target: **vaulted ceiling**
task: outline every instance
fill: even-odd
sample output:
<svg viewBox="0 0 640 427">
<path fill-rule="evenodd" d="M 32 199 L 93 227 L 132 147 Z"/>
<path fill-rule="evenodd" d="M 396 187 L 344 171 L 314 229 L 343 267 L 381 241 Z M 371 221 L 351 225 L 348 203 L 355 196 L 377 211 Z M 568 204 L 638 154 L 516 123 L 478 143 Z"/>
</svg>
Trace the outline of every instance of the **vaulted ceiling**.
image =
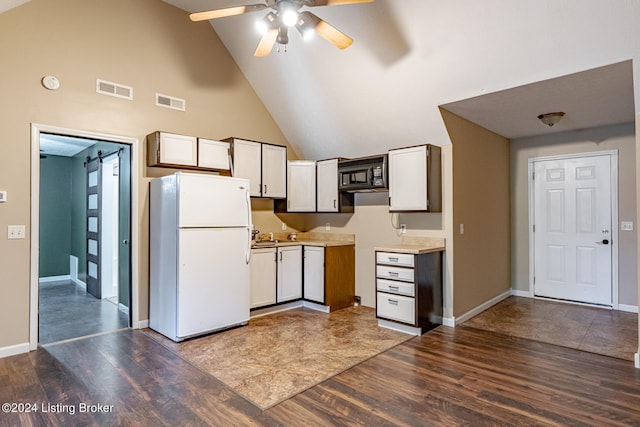
<svg viewBox="0 0 640 427">
<path fill-rule="evenodd" d="M 313 8 L 312 12 L 355 39 L 353 46 L 341 51 L 320 37 L 305 42 L 292 30 L 287 48 L 263 58 L 254 57 L 253 53 L 260 38 L 254 22 L 266 15 L 265 11 L 211 20 L 212 26 L 295 150 L 305 158 L 316 159 L 337 156 L 351 157 L 379 153 L 391 148 L 427 143 L 448 144 L 449 140 L 438 108 L 443 107 L 508 138 L 515 138 L 633 121 L 640 102 L 640 90 L 632 85 L 640 86 L 640 71 L 631 66 L 640 56 L 640 8 L 637 0 L 610 2 L 596 0 L 532 1 L 490 0 L 476 1 L 377 0 L 371 3 Z M 261 0 L 162 0 L 188 12 L 257 3 Z M 552 129 L 541 125 L 535 116 L 551 111 L 565 111 L 566 117 Z M 25 2 L 21 0 L 0 0 L 0 11 Z"/>
<path fill-rule="evenodd" d="M 253 57 L 259 38 L 254 22 L 267 14 L 263 11 L 212 20 L 211 24 L 290 142 L 306 158 L 376 154 L 389 148 L 426 143 L 447 144 L 448 140 L 438 108 L 442 106 L 503 136 L 513 138 L 634 121 L 634 96 L 631 57 L 639 51 L 640 32 L 634 22 L 640 22 L 640 11 L 633 1 L 610 3 L 595 0 L 541 1 L 516 2 L 505 0 L 468 1 L 378 0 L 371 3 L 313 8 L 314 13 L 356 40 L 352 46 L 342 52 L 320 37 L 305 42 L 293 31 L 286 51 L 274 52 L 266 58 Z M 247 4 L 240 0 L 163 0 L 190 12 Z M 552 129 L 539 123 L 536 115 L 557 110 L 566 112 L 565 118 Z"/>
</svg>

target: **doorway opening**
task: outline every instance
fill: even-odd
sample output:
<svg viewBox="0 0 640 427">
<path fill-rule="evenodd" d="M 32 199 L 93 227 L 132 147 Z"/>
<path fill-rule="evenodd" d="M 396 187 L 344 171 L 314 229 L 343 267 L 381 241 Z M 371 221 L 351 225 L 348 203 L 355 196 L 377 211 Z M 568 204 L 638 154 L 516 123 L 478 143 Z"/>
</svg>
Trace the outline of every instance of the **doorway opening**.
<svg viewBox="0 0 640 427">
<path fill-rule="evenodd" d="M 617 150 L 529 159 L 530 250 L 531 284 L 532 296 L 603 306 L 618 309 L 618 243 L 617 224 L 618 220 Z"/>
<path fill-rule="evenodd" d="M 138 327 L 137 298 L 137 280 L 132 274 L 137 263 L 135 239 L 137 228 L 135 224 L 136 206 L 135 160 L 137 156 L 136 139 L 83 132 L 32 124 L 32 217 L 30 350 L 38 346 L 112 331 L 128 327 Z"/>
</svg>

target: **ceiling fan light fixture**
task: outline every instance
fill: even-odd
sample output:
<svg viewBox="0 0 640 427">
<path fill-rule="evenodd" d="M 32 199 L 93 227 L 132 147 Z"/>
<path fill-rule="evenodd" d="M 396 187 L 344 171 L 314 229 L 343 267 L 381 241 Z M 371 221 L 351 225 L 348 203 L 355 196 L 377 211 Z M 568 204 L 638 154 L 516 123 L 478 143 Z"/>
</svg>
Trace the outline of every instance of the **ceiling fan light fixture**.
<svg viewBox="0 0 640 427">
<path fill-rule="evenodd" d="M 295 25 L 298 20 L 298 14 L 295 10 L 291 9 L 286 9 L 282 14 L 281 19 L 282 23 L 288 27 L 291 27 Z"/>
<path fill-rule="evenodd" d="M 299 15 L 295 25 L 304 40 L 310 39 L 315 33 L 315 29 L 319 20 L 317 19 L 312 19 L 316 17 L 308 12 L 303 12 L 299 14 Z"/>
<path fill-rule="evenodd" d="M 560 121 L 565 114 L 564 112 L 553 112 L 551 113 L 547 113 L 538 115 L 537 118 L 544 124 L 550 127 L 552 127 Z"/>
<path fill-rule="evenodd" d="M 259 33 L 263 35 L 267 33 L 270 29 L 277 28 L 277 15 L 273 12 L 269 12 L 265 17 L 255 22 Z"/>
</svg>

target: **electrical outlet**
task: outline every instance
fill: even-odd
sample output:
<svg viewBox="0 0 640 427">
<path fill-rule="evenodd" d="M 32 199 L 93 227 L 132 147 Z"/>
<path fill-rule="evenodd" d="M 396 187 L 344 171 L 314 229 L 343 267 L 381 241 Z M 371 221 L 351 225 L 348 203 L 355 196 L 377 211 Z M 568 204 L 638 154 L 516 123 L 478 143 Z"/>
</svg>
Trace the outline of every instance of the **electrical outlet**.
<svg viewBox="0 0 640 427">
<path fill-rule="evenodd" d="M 287 229 L 287 224 L 283 222 L 281 224 L 281 229 L 284 231 L 288 230 Z"/>
<path fill-rule="evenodd" d="M 459 227 L 459 231 L 462 236 L 464 233 L 464 224 L 461 223 Z"/>
<path fill-rule="evenodd" d="M 357 307 L 361 304 L 361 297 L 357 295 L 354 298 L 354 306 Z"/>
<path fill-rule="evenodd" d="M 400 224 L 400 234 L 405 234 L 406 232 L 406 224 Z"/>
<path fill-rule="evenodd" d="M 330 231 L 331 229 L 331 225 L 328 221 L 326 224 L 325 222 L 325 231 Z"/>
<path fill-rule="evenodd" d="M 9 225 L 8 227 L 8 231 L 7 238 L 10 239 L 24 239 L 25 237 L 25 225 Z"/>
</svg>

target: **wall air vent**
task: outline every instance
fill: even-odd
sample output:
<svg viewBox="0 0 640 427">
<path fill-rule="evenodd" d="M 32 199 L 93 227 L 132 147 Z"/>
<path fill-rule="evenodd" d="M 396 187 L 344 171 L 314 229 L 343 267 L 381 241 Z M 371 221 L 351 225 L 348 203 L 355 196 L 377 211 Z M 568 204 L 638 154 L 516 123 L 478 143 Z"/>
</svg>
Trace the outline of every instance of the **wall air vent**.
<svg viewBox="0 0 640 427">
<path fill-rule="evenodd" d="M 183 99 L 161 94 L 156 92 L 156 105 L 162 107 L 169 108 L 181 111 L 186 111 L 186 101 Z"/>
<path fill-rule="evenodd" d="M 97 93 L 108 95 L 125 99 L 132 100 L 133 98 L 133 88 L 131 87 L 116 83 L 104 80 L 98 79 L 96 81 L 96 89 Z"/>
</svg>

